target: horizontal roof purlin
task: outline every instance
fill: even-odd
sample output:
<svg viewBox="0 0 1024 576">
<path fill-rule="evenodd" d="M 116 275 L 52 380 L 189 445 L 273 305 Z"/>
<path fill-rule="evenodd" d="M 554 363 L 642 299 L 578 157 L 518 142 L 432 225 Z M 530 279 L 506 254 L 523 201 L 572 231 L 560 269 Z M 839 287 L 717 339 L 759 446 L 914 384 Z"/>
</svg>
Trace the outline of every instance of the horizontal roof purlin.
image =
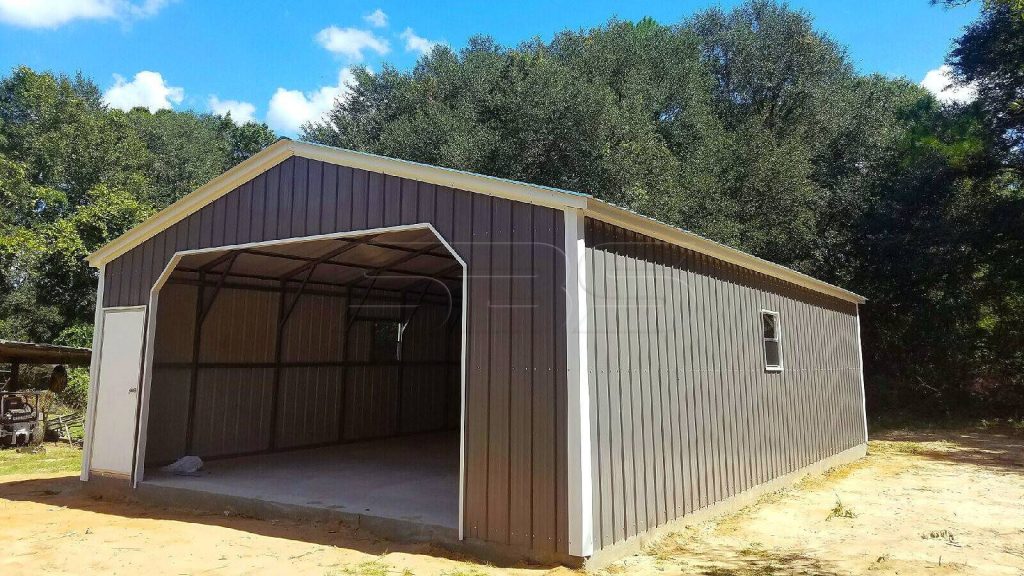
<svg viewBox="0 0 1024 576">
<path fill-rule="evenodd" d="M 585 194 L 478 174 L 326 146 L 282 139 L 227 171 L 88 256 L 89 264 L 98 267 L 123 254 L 275 165 L 292 156 L 296 156 L 497 197 L 564 210 L 581 210 L 586 216 L 625 228 L 800 286 L 844 300 L 860 304 L 865 299 L 854 293 L 793 270 L 655 220 Z"/>
</svg>

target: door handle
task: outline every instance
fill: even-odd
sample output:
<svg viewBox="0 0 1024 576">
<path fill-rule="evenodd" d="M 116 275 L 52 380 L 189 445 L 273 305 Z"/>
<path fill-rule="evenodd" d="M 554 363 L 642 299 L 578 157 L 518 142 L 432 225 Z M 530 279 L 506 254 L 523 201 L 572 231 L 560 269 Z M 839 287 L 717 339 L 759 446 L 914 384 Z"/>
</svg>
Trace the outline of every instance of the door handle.
<svg viewBox="0 0 1024 576">
<path fill-rule="evenodd" d="M 132 394 L 137 392 L 137 388 L 130 388 L 128 391 L 129 394 Z"/>
</svg>

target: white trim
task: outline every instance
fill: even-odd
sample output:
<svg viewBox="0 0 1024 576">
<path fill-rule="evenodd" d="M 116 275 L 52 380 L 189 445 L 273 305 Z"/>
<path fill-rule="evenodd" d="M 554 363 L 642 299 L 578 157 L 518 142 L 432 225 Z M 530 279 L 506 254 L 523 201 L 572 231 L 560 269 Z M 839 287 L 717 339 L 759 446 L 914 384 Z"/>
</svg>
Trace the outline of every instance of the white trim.
<svg viewBox="0 0 1024 576">
<path fill-rule="evenodd" d="M 152 367 L 154 362 L 155 346 L 156 322 L 160 288 L 165 284 L 184 253 L 179 251 L 172 256 L 150 291 L 149 307 L 149 313 L 146 320 L 146 335 L 143 359 L 142 382 L 140 389 L 135 444 L 135 459 L 131 481 L 131 485 L 134 489 L 144 477 L 147 439 L 149 407 L 149 395 L 151 391 L 152 377 Z"/>
<path fill-rule="evenodd" d="M 89 480 L 90 472 L 93 438 L 95 423 L 100 364 L 102 355 L 102 333 L 107 313 L 146 311 L 147 305 L 103 307 L 102 300 L 104 285 L 104 268 L 101 266 L 97 298 L 97 308 L 95 316 L 93 344 L 90 371 L 90 379 L 85 428 L 83 440 L 82 471 L 79 478 L 83 481 Z"/>
<path fill-rule="evenodd" d="M 568 542 L 570 555 L 587 558 L 593 554 L 593 517 L 590 409 L 588 369 L 588 328 L 586 254 L 584 235 L 584 215 L 582 210 L 565 210 L 566 313 L 568 388 L 568 510 Z"/>
<path fill-rule="evenodd" d="M 860 319 L 859 312 L 860 307 L 859 304 L 856 308 L 855 320 L 856 324 L 857 346 L 858 351 L 859 373 L 862 396 L 862 409 L 864 437 L 864 442 L 868 442 L 868 426 L 866 406 L 866 395 L 863 354 L 862 348 Z"/>
<path fill-rule="evenodd" d="M 149 409 L 148 400 L 151 393 L 153 361 L 159 292 L 182 257 L 189 255 L 245 248 L 301 243 L 322 240 L 364 236 L 374 234 L 412 230 L 429 230 L 463 268 L 462 287 L 463 291 L 461 324 L 462 336 L 460 378 L 461 393 L 459 476 L 459 539 L 464 540 L 464 527 L 466 459 L 466 392 L 468 324 L 468 264 L 430 222 L 415 224 L 349 231 L 312 236 L 299 237 L 180 251 L 173 255 L 150 291 L 150 303 L 144 354 L 140 398 L 141 405 L 138 413 L 135 443 L 135 466 L 132 482 L 133 487 L 144 480 L 144 456 Z"/>
<path fill-rule="evenodd" d="M 277 164 L 292 156 L 296 156 L 350 167 L 523 202 L 561 209 L 570 206 L 582 208 L 586 206 L 586 196 L 530 184 L 337 148 L 287 140 L 280 140 L 194 191 L 88 256 L 88 261 L 94 266 L 109 262 L 153 236 L 166 229 Z"/>
<path fill-rule="evenodd" d="M 96 401 L 98 374 L 100 363 L 100 354 L 102 341 L 103 305 L 105 274 L 105 266 L 101 265 L 98 269 L 98 281 L 95 306 L 90 374 L 86 415 L 84 428 L 82 466 L 80 477 L 81 481 L 87 481 L 89 477 L 89 467 L 91 460 L 91 441 Z"/>
<path fill-rule="evenodd" d="M 781 317 L 779 312 L 762 308 L 758 317 L 762 344 L 762 353 L 765 372 L 784 372 L 784 352 L 782 339 L 783 333 L 781 326 Z M 778 343 L 779 359 L 779 365 L 769 365 L 767 355 L 767 349 L 764 345 L 766 341 L 772 341 L 764 337 L 764 320 L 763 316 L 766 315 L 774 316 L 776 320 L 775 324 L 776 338 L 772 340 Z"/>
<path fill-rule="evenodd" d="M 864 303 L 865 299 L 861 296 L 849 291 L 780 265 L 768 261 L 647 217 L 596 199 L 588 199 L 587 216 L 710 256 L 717 259 L 825 294 L 858 304 Z"/>
<path fill-rule="evenodd" d="M 762 259 L 586 195 L 547 187 L 331 147 L 287 140 L 280 140 L 212 180 L 87 257 L 91 265 L 100 266 L 123 254 L 275 165 L 292 156 L 296 156 L 434 184 L 502 198 L 564 210 L 582 209 L 585 216 L 606 222 L 819 292 L 858 304 L 865 301 L 861 296 L 777 264 Z"/>
<path fill-rule="evenodd" d="M 291 142 L 293 154 L 305 158 L 428 183 L 507 199 L 559 209 L 570 207 L 585 208 L 589 199 L 586 195 L 537 185 L 463 171 L 338 148 L 301 142 Z"/>
</svg>

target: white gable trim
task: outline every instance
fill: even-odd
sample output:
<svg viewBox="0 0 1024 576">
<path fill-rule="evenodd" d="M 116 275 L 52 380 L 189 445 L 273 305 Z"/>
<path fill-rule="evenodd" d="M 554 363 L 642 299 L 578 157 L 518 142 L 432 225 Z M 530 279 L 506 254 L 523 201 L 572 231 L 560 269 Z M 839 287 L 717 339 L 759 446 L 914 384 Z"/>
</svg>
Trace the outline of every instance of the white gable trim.
<svg viewBox="0 0 1024 576">
<path fill-rule="evenodd" d="M 203 208 L 234 189 L 292 156 L 300 157 L 502 198 L 563 210 L 582 210 L 585 216 L 603 221 L 816 291 L 854 303 L 864 303 L 864 297 L 806 275 L 586 195 L 483 175 L 331 147 L 288 140 L 280 140 L 212 180 L 88 256 L 89 265 L 100 267 Z"/>
</svg>

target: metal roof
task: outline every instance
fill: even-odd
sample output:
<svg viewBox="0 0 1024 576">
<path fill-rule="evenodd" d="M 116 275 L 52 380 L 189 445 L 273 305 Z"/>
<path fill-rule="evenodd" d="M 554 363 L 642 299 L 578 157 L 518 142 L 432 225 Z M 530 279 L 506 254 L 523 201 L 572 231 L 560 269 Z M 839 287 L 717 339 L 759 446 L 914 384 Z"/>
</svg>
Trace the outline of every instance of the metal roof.
<svg viewBox="0 0 1024 576">
<path fill-rule="evenodd" d="M 90 254 L 87 259 L 91 265 L 99 267 L 125 253 L 289 157 L 295 156 L 429 183 L 563 210 L 578 210 L 588 217 L 603 221 L 825 294 L 858 304 L 866 301 L 862 296 L 778 264 L 773 263 L 690 232 L 658 221 L 586 194 L 549 187 L 327 146 L 281 139 L 153 216 L 118 238 Z"/>
</svg>

